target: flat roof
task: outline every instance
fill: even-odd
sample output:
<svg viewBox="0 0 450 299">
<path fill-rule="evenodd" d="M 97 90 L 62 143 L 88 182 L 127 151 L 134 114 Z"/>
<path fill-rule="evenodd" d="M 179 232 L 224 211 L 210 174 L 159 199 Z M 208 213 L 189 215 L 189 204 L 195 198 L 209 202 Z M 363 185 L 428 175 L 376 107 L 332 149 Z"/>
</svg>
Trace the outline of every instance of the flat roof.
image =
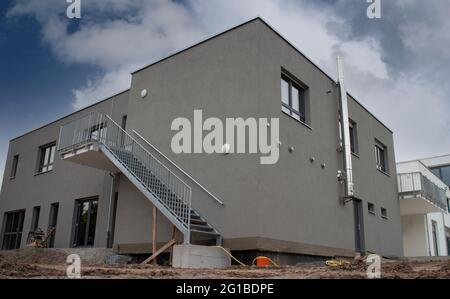
<svg viewBox="0 0 450 299">
<path fill-rule="evenodd" d="M 413 162 L 420 162 L 426 166 L 423 161 L 435 160 L 448 158 L 448 162 L 445 163 L 450 163 L 450 154 L 443 154 L 445 155 L 441 155 L 429 157 L 417 159 L 409 160 L 405 161 L 397 162 L 397 164 L 401 164 Z M 437 164 L 435 165 L 439 165 L 441 164 Z M 436 166 L 432 166 L 430 167 L 434 167 Z M 443 164 L 441 165 L 446 165 L 444 164 Z"/>
<path fill-rule="evenodd" d="M 150 67 L 160 63 L 182 53 L 207 42 L 222 35 L 232 31 L 248 24 L 257 20 L 261 21 L 265 25 L 279 37 L 283 40 L 297 52 L 301 55 L 315 67 L 327 77 L 332 81 L 337 84 L 337 80 L 335 80 L 332 76 L 322 69 L 288 40 L 283 36 L 276 30 L 266 21 L 262 17 L 258 16 L 257 17 L 233 27 L 193 45 L 183 49 L 168 56 L 141 68 L 131 73 L 132 75 Z M 74 114 L 94 106 L 101 103 L 130 90 L 129 88 L 121 92 L 115 94 L 105 99 L 61 117 L 49 123 L 27 132 L 21 135 L 10 140 L 10 142 L 20 138 L 45 127 L 50 125 Z M 354 97 L 349 93 L 348 94 L 351 98 L 367 112 L 378 122 L 386 128 L 389 132 L 393 133 L 394 132 L 381 121 Z"/>
<path fill-rule="evenodd" d="M 261 17 L 257 15 L 257 17 L 233 27 L 218 34 L 214 35 L 195 44 L 187 47 L 155 62 L 149 64 L 130 73 L 133 75 L 145 69 L 149 68 L 153 66 L 169 59 L 175 56 L 185 52 L 193 48 L 203 44 L 213 39 L 246 25 L 257 20 L 261 21 L 265 25 L 279 37 L 283 40 L 297 52 L 301 55 L 315 67 L 327 77 L 336 84 L 338 84 L 336 79 L 321 68 L 308 57 L 299 50 L 293 43 L 288 40 Z M 380 120 L 371 112 L 354 97 L 347 91 L 348 96 L 349 96 L 378 122 L 383 126 L 390 132 L 393 133 L 391 129 Z"/>
</svg>

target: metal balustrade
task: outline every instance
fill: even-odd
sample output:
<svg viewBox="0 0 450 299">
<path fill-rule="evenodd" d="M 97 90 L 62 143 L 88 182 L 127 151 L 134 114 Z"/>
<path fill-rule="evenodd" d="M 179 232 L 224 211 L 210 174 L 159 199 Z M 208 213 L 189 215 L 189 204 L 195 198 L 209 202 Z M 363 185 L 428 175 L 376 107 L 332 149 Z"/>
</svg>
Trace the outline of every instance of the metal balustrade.
<svg viewBox="0 0 450 299">
<path fill-rule="evenodd" d="M 78 148 L 91 144 L 98 144 L 103 151 L 108 150 L 132 176 L 147 190 L 155 197 L 159 205 L 168 210 L 162 212 L 170 213 L 169 220 L 174 221 L 178 221 L 183 226 L 185 233 L 185 243 L 189 243 L 190 231 L 191 203 L 191 197 L 192 193 L 191 188 L 149 152 L 114 121 L 108 115 L 92 112 L 61 127 L 58 146 L 58 152 L 69 152 Z"/>
<path fill-rule="evenodd" d="M 398 186 L 400 195 L 418 195 L 428 200 L 437 206 L 443 209 L 443 210 L 447 210 L 447 204 L 446 189 L 441 188 L 435 184 L 421 173 L 419 172 L 414 172 L 412 173 L 408 173 L 398 174 Z"/>
</svg>

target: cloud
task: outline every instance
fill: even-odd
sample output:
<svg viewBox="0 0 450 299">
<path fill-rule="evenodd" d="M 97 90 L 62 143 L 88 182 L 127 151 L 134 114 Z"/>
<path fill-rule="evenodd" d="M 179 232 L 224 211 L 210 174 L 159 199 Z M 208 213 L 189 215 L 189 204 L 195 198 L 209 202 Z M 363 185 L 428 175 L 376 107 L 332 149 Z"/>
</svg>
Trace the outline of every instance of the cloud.
<svg viewBox="0 0 450 299">
<path fill-rule="evenodd" d="M 82 1 L 82 19 L 73 31 L 69 30 L 72 21 L 65 17 L 66 4 L 59 0 L 31 1 L 19 0 L 8 13 L 9 17 L 33 16 L 42 25 L 42 39 L 63 62 L 89 64 L 97 67 L 102 71 L 102 76 L 89 78 L 83 88 L 73 90 L 74 98 L 73 106 L 77 109 L 129 87 L 131 71 L 258 15 L 263 17 L 278 31 L 332 76 L 336 72 L 335 57 L 338 53 L 345 57 L 349 91 L 396 132 L 397 158 L 405 159 L 450 152 L 450 140 L 446 137 L 450 123 L 448 113 L 450 106 L 447 95 L 450 91 L 449 85 L 445 81 L 450 74 L 450 56 L 447 50 L 450 45 L 450 21 L 447 16 L 450 6 L 448 0 L 437 0 L 425 3 L 419 0 L 383 1 L 382 20 L 369 20 L 366 16 L 367 2 L 358 0 L 315 1 L 311 0 L 195 0 L 173 1 L 166 0 L 144 1 L 120 0 Z"/>
</svg>

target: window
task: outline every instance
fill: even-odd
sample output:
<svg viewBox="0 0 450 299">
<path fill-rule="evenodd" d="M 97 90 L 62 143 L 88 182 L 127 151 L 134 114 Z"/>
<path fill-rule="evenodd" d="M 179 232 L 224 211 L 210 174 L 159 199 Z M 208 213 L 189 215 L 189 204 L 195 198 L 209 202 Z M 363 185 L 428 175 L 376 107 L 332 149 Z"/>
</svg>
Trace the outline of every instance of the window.
<svg viewBox="0 0 450 299">
<path fill-rule="evenodd" d="M 93 126 L 88 129 L 88 133 L 89 139 L 95 140 L 99 140 L 101 138 L 106 138 L 107 127 L 105 123 L 101 123 Z"/>
<path fill-rule="evenodd" d="M 433 242 L 434 252 L 434 256 L 439 256 L 439 243 L 438 232 L 437 223 L 436 221 L 432 221 L 432 234 Z"/>
<path fill-rule="evenodd" d="M 357 124 L 353 121 L 349 119 L 349 126 L 350 140 L 351 152 L 356 155 L 360 154 L 359 153 L 358 141 L 357 134 Z M 339 137 L 342 145 L 342 135 L 341 126 L 341 122 L 339 119 Z"/>
<path fill-rule="evenodd" d="M 98 198 L 90 199 L 81 200 L 77 201 L 76 207 L 75 230 L 73 246 L 76 247 L 85 247 L 94 246 L 97 213 L 98 207 Z"/>
<path fill-rule="evenodd" d="M 124 130 L 126 130 L 127 116 L 128 115 L 124 115 L 122 118 L 121 128 Z"/>
<path fill-rule="evenodd" d="M 442 166 L 433 168 L 430 170 L 437 176 L 446 184 L 450 187 L 450 165 L 446 166 Z"/>
<path fill-rule="evenodd" d="M 305 97 L 305 89 L 291 79 L 286 75 L 283 74 L 281 80 L 281 89 L 282 111 L 285 113 L 302 122 L 306 123 L 306 117 L 305 110 L 306 112 Z"/>
<path fill-rule="evenodd" d="M 5 213 L 3 228 L 3 233 L 2 250 L 7 250 L 16 249 L 20 248 L 22 233 L 24 219 L 25 213 L 25 209 L 20 211 L 10 212 Z"/>
<path fill-rule="evenodd" d="M 386 151 L 386 146 L 383 145 L 383 144 L 376 140 L 375 143 L 375 147 L 376 163 L 377 169 L 385 173 L 388 173 L 387 154 Z"/>
<path fill-rule="evenodd" d="M 33 208 L 33 211 L 31 225 L 30 231 L 34 232 L 35 231 L 38 229 L 39 222 L 40 210 L 40 206 L 37 206 Z"/>
<path fill-rule="evenodd" d="M 48 172 L 53 170 L 54 157 L 55 157 L 56 144 L 54 141 L 53 143 L 41 147 L 39 151 L 39 160 L 38 173 L 43 173 Z"/>
<path fill-rule="evenodd" d="M 350 141 L 351 148 L 351 152 L 354 154 L 358 154 L 359 152 L 357 134 L 357 124 L 353 121 L 350 120 L 349 123 Z"/>
<path fill-rule="evenodd" d="M 19 155 L 15 155 L 13 158 L 12 166 L 11 171 L 10 178 L 13 179 L 16 177 L 18 163 L 19 159 Z"/>
<path fill-rule="evenodd" d="M 52 204 L 51 205 L 49 219 L 48 231 L 52 230 L 53 228 L 53 232 L 51 235 L 49 239 L 48 247 L 51 248 L 55 247 L 54 246 L 56 231 L 57 222 L 59 207 L 59 203 L 54 203 Z"/>
<path fill-rule="evenodd" d="M 450 199 L 447 199 L 447 206 L 448 212 L 450 215 Z M 450 248 L 449 249 L 450 251 Z"/>
<path fill-rule="evenodd" d="M 383 208 L 381 208 L 381 217 L 385 219 L 389 218 L 388 217 L 387 213 L 387 209 Z"/>
<path fill-rule="evenodd" d="M 375 206 L 374 204 L 369 202 L 368 205 L 368 211 L 369 213 L 374 215 L 376 214 L 375 211 Z"/>
</svg>

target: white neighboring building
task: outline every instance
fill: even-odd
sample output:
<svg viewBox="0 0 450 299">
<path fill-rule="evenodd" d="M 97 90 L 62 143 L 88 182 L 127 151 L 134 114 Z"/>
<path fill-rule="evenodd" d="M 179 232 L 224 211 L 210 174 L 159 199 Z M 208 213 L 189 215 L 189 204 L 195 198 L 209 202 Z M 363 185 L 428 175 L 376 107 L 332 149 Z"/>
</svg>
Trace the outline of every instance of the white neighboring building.
<svg viewBox="0 0 450 299">
<path fill-rule="evenodd" d="M 403 234 L 404 255 L 408 257 L 415 256 L 445 256 L 450 255 L 450 209 L 449 205 L 450 195 L 450 155 L 398 163 L 397 167 L 400 203 L 400 211 L 402 220 Z"/>
</svg>

